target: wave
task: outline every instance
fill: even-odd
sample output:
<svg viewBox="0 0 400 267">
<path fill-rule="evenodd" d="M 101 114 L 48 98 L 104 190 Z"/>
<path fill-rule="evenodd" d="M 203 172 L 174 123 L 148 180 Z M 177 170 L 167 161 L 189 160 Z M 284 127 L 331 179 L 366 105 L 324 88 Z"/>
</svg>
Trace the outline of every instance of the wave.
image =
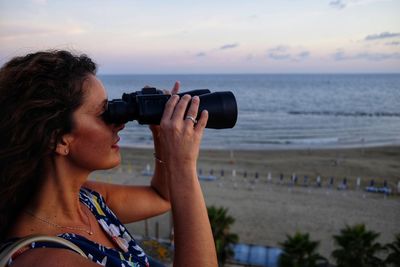
<svg viewBox="0 0 400 267">
<path fill-rule="evenodd" d="M 400 117 L 400 113 L 392 112 L 352 112 L 332 111 L 289 111 L 288 114 L 293 115 L 305 115 L 326 116 L 336 116 L 355 117 Z"/>
<path fill-rule="evenodd" d="M 292 145 L 290 144 L 297 145 L 316 145 L 331 144 L 335 144 L 340 142 L 340 138 L 336 137 L 319 138 L 317 137 L 315 138 L 302 138 L 294 139 L 296 138 L 290 139 L 276 139 L 256 140 L 258 141 L 250 140 L 242 140 L 242 143 L 250 144 L 279 145 Z"/>
</svg>

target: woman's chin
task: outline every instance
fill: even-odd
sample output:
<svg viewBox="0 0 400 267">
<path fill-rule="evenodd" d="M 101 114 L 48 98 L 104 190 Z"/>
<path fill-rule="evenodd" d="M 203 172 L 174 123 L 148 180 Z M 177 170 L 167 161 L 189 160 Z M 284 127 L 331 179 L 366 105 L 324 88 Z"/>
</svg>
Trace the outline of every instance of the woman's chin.
<svg viewBox="0 0 400 267">
<path fill-rule="evenodd" d="M 118 156 L 113 157 L 112 161 L 111 159 L 108 165 L 107 163 L 107 166 L 104 166 L 106 167 L 101 169 L 111 169 L 116 167 L 120 165 L 121 163 L 121 157 L 119 153 L 118 152 Z"/>
</svg>

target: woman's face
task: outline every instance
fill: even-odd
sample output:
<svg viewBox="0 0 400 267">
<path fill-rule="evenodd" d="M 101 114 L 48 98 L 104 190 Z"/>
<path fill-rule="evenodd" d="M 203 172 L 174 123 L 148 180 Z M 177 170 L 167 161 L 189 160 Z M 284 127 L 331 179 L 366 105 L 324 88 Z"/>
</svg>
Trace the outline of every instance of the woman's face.
<svg viewBox="0 0 400 267">
<path fill-rule="evenodd" d="M 107 169 L 117 166 L 121 161 L 119 149 L 117 143 L 119 140 L 118 132 L 124 128 L 124 125 L 107 124 L 102 120 L 102 115 L 105 110 L 107 102 L 107 96 L 103 85 L 94 75 L 90 75 L 83 84 L 84 95 L 83 103 L 73 114 L 73 119 L 74 123 L 72 132 L 68 135 L 69 141 L 69 151 L 68 156 L 71 161 L 76 167 L 91 171 L 101 169 Z"/>
</svg>

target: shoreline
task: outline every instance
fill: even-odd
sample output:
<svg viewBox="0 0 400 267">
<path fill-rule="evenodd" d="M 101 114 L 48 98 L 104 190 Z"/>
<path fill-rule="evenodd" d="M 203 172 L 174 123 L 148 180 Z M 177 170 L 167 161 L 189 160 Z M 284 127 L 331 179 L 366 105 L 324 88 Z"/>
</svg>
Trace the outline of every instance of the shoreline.
<svg viewBox="0 0 400 267">
<path fill-rule="evenodd" d="M 294 151 L 313 150 L 317 151 L 326 150 L 338 150 L 361 149 L 391 148 L 400 147 L 400 142 L 372 143 L 368 143 L 354 142 L 356 143 L 342 144 L 341 145 L 335 144 L 314 144 L 306 145 L 302 144 L 294 145 L 273 144 L 265 145 L 260 144 L 260 146 L 254 145 L 246 145 L 233 147 L 219 146 L 205 146 L 200 148 L 200 150 L 205 150 L 228 151 L 232 150 L 239 151 L 271 151 L 275 152 L 282 151 Z M 120 144 L 121 149 L 153 149 L 153 144 L 147 143 L 149 144 Z"/>
<path fill-rule="evenodd" d="M 213 181 L 201 181 L 202 190 L 207 204 L 229 208 L 227 213 L 236 219 L 231 231 L 239 235 L 239 242 L 244 243 L 276 247 L 286 239 L 286 234 L 293 235 L 296 231 L 309 232 L 311 240 L 321 240 L 318 251 L 327 258 L 335 247 L 332 236 L 345 226 L 364 222 L 368 230 L 372 230 L 381 234 L 378 241 L 383 243 L 392 242 L 395 234 L 399 232 L 398 223 L 400 219 L 400 195 L 397 193 L 387 196 L 375 193 L 368 193 L 363 190 L 373 178 L 376 186 L 382 186 L 385 179 L 395 193 L 397 189 L 397 184 L 400 180 L 400 146 L 383 147 L 347 149 L 259 150 L 229 150 L 201 149 L 198 162 L 198 170 L 204 175 L 214 175 L 217 179 Z M 121 148 L 122 160 L 121 166 L 111 170 L 96 172 L 90 177 L 95 180 L 124 184 L 148 185 L 151 178 L 142 171 L 154 169 L 153 148 Z M 159 225 L 159 238 L 168 238 L 170 223 L 170 212 L 147 220 L 147 233 L 151 236 L 156 236 L 156 225 Z M 146 235 L 146 227 L 144 221 L 128 224 L 129 231 L 136 235 Z M 338 186 L 344 177 L 347 177 L 348 190 L 336 190 Z M 290 185 L 290 177 L 294 172 L 299 177 L 297 186 Z M 315 183 L 318 174 L 322 179 L 322 187 L 317 187 Z M 331 175 L 335 177 L 333 186 L 328 188 L 328 179 Z M 362 179 L 358 188 L 356 181 L 358 176 Z M 308 177 L 308 185 L 304 185 L 304 176 Z M 281 182 L 279 177 L 282 172 L 284 178 Z"/>
</svg>

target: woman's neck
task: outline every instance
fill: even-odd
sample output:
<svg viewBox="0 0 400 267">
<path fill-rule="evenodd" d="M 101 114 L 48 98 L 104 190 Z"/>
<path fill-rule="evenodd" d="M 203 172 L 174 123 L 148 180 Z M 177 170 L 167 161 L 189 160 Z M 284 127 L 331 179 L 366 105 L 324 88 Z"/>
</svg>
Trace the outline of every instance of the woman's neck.
<svg viewBox="0 0 400 267">
<path fill-rule="evenodd" d="M 27 208 L 33 213 L 37 215 L 44 214 L 51 214 L 60 219 L 71 222 L 76 221 L 81 221 L 85 216 L 79 201 L 79 191 L 82 185 L 86 182 L 89 172 L 74 167 L 65 160 L 65 157 L 57 158 L 49 161 L 45 165 L 45 176 L 44 181 L 39 191 L 31 205 Z"/>
</svg>

